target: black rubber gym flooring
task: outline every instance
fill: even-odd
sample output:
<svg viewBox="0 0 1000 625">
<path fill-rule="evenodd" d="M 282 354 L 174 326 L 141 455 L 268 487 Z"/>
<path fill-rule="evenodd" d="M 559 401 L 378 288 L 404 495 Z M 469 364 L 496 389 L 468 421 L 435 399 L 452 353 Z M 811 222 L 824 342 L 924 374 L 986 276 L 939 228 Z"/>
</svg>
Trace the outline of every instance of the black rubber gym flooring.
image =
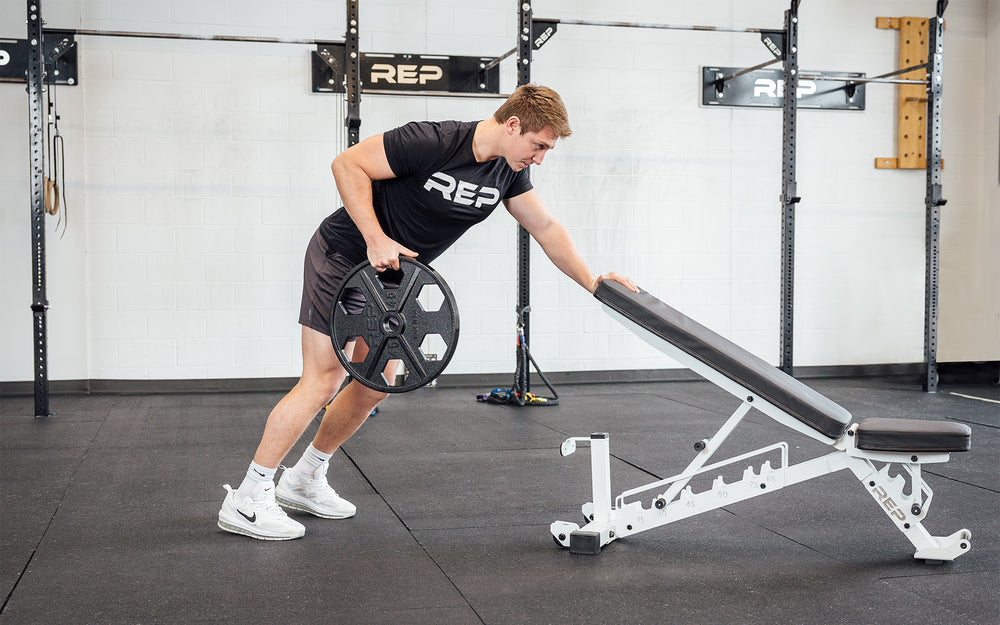
<svg viewBox="0 0 1000 625">
<path fill-rule="evenodd" d="M 476 403 L 476 389 L 427 388 L 390 398 L 332 461 L 330 482 L 360 510 L 354 519 L 334 521 L 293 513 L 308 529 L 303 540 L 265 543 L 226 533 L 215 526 L 226 483 L 239 484 L 277 394 L 56 395 L 51 399 L 55 417 L 36 421 L 31 397 L 2 398 L 0 622 L 15 624 L 180 623 L 521 624 L 751 624 L 1000 623 L 1000 404 L 954 395 L 999 400 L 996 384 L 942 388 L 929 395 L 907 378 L 806 380 L 856 416 L 955 419 L 971 425 L 973 450 L 923 470 L 935 496 L 925 525 L 936 536 L 970 528 L 973 549 L 950 564 L 928 565 L 912 560 L 913 548 L 848 470 L 611 543 L 597 556 L 574 555 L 555 546 L 548 529 L 552 520 L 581 521 L 580 505 L 590 499 L 589 449 L 564 458 L 557 452 L 563 439 L 605 430 L 611 434 L 613 493 L 680 472 L 693 456 L 692 443 L 714 433 L 739 402 L 706 382 L 563 386 L 560 407 L 518 408 Z M 792 464 L 829 450 L 754 411 L 715 457 L 722 459 L 780 440 L 787 440 Z M 314 423 L 293 456 L 311 439 Z"/>
</svg>

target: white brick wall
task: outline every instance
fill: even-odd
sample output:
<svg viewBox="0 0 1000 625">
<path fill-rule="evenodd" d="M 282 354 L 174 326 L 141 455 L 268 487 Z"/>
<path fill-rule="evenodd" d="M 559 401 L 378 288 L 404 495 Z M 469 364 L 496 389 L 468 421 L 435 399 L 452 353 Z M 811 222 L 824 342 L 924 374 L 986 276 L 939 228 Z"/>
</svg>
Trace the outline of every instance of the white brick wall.
<svg viewBox="0 0 1000 625">
<path fill-rule="evenodd" d="M 336 95 L 311 95 L 307 46 L 80 37 L 80 86 L 59 91 L 67 164 L 70 229 L 62 240 L 49 231 L 50 372 L 53 379 L 295 376 L 300 366 L 297 308 L 301 291 L 302 251 L 317 223 L 338 205 L 330 170 L 344 115 Z M 754 35 L 565 26 L 535 57 L 533 78 L 562 92 L 575 130 L 533 173 L 533 182 L 598 273 L 618 268 L 670 303 L 774 362 L 778 348 L 780 111 L 699 107 L 700 65 L 751 65 L 768 57 Z M 801 112 L 799 125 L 795 364 L 803 365 L 915 362 L 923 358 L 923 172 L 874 170 L 873 158 L 894 153 L 894 89 L 869 87 L 866 112 Z M 996 0 L 977 0 L 949 5 L 946 39 L 945 157 L 939 358 L 943 360 L 1000 359 L 1000 184 L 997 180 L 997 84 L 1000 9 Z M 125 0 L 47 0 L 43 7 L 50 26 L 338 40 L 344 35 L 344 6 L 320 0 L 138 3 Z M 502 209 L 444 254 L 435 266 L 450 282 L 462 308 L 462 339 L 449 373 L 496 373 L 501 384 L 512 369 L 516 263 L 514 223 Z M 532 349 L 545 371 L 676 367 L 613 322 L 584 291 L 559 274 L 533 246 Z M 516 2 L 497 0 L 470 5 L 458 0 L 361 0 L 361 46 L 365 51 L 496 55 L 515 45 Z M 2 381 L 31 379 L 30 277 L 24 89 L 1 85 L 0 187 L 11 210 L 0 211 Z M 896 34 L 874 28 L 875 17 L 931 13 L 934 2 L 803 3 L 799 14 L 803 68 L 881 73 L 895 67 Z M 720 0 L 702 3 L 534 1 L 536 16 L 692 24 L 780 27 L 787 2 Z M 414 119 L 482 119 L 500 103 L 495 99 L 365 96 L 362 107 L 363 137 Z M 0 17 L 0 37 L 24 37 L 23 19 L 13 10 Z M 503 89 L 514 87 L 513 60 L 502 64 Z"/>
</svg>

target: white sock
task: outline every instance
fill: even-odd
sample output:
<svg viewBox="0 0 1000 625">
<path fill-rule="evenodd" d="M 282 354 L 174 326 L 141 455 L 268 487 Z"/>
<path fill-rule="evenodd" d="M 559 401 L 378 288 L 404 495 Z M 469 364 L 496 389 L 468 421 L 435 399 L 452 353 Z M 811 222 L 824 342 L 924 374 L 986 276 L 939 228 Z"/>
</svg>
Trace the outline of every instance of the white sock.
<svg viewBox="0 0 1000 625">
<path fill-rule="evenodd" d="M 320 451 L 310 444 L 306 449 L 300 459 L 291 469 L 301 476 L 311 476 L 323 463 L 328 462 L 332 455 L 324 453 Z"/>
<path fill-rule="evenodd" d="M 237 491 L 238 496 L 243 497 L 250 497 L 253 490 L 259 483 L 273 480 L 276 470 L 275 468 L 268 468 L 251 461 L 246 476 Z"/>
</svg>

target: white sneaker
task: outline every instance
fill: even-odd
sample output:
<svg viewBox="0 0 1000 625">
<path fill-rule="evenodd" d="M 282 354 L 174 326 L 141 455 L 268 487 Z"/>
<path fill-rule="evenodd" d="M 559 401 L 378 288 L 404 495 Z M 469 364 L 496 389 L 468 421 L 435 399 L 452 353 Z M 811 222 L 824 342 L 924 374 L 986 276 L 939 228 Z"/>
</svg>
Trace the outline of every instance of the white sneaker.
<svg viewBox="0 0 1000 625">
<path fill-rule="evenodd" d="M 338 495 L 328 483 L 326 476 L 328 462 L 323 462 L 311 476 L 302 476 L 296 471 L 290 469 L 284 471 L 279 481 L 275 495 L 277 502 L 286 507 L 304 511 L 323 518 L 340 519 L 355 516 L 356 507 Z"/>
<path fill-rule="evenodd" d="M 223 530 L 264 540 L 288 540 L 302 537 L 305 532 L 304 526 L 289 517 L 275 502 L 275 483 L 270 480 L 259 484 L 254 488 L 251 497 L 240 498 L 236 490 L 232 489 L 229 484 L 224 485 L 227 495 L 219 513 L 218 526 Z"/>
</svg>

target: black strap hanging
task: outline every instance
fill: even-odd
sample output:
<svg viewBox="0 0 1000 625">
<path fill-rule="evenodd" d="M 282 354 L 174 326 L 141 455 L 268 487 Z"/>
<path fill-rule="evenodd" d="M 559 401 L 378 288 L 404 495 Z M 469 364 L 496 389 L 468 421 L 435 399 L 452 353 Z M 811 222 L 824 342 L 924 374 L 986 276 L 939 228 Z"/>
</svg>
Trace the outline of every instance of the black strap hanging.
<svg viewBox="0 0 1000 625">
<path fill-rule="evenodd" d="M 552 385 L 544 374 L 531 354 L 525 338 L 525 316 L 531 307 L 523 307 L 518 309 L 517 342 L 517 349 L 519 356 L 516 367 L 513 384 L 510 389 L 497 388 L 489 393 L 477 395 L 477 400 L 485 403 L 504 404 L 516 404 L 520 406 L 559 406 L 559 396 Z M 553 394 L 550 398 L 531 393 L 523 386 L 528 378 L 528 371 L 529 363 L 534 366 L 535 370 L 548 389 Z"/>
</svg>

